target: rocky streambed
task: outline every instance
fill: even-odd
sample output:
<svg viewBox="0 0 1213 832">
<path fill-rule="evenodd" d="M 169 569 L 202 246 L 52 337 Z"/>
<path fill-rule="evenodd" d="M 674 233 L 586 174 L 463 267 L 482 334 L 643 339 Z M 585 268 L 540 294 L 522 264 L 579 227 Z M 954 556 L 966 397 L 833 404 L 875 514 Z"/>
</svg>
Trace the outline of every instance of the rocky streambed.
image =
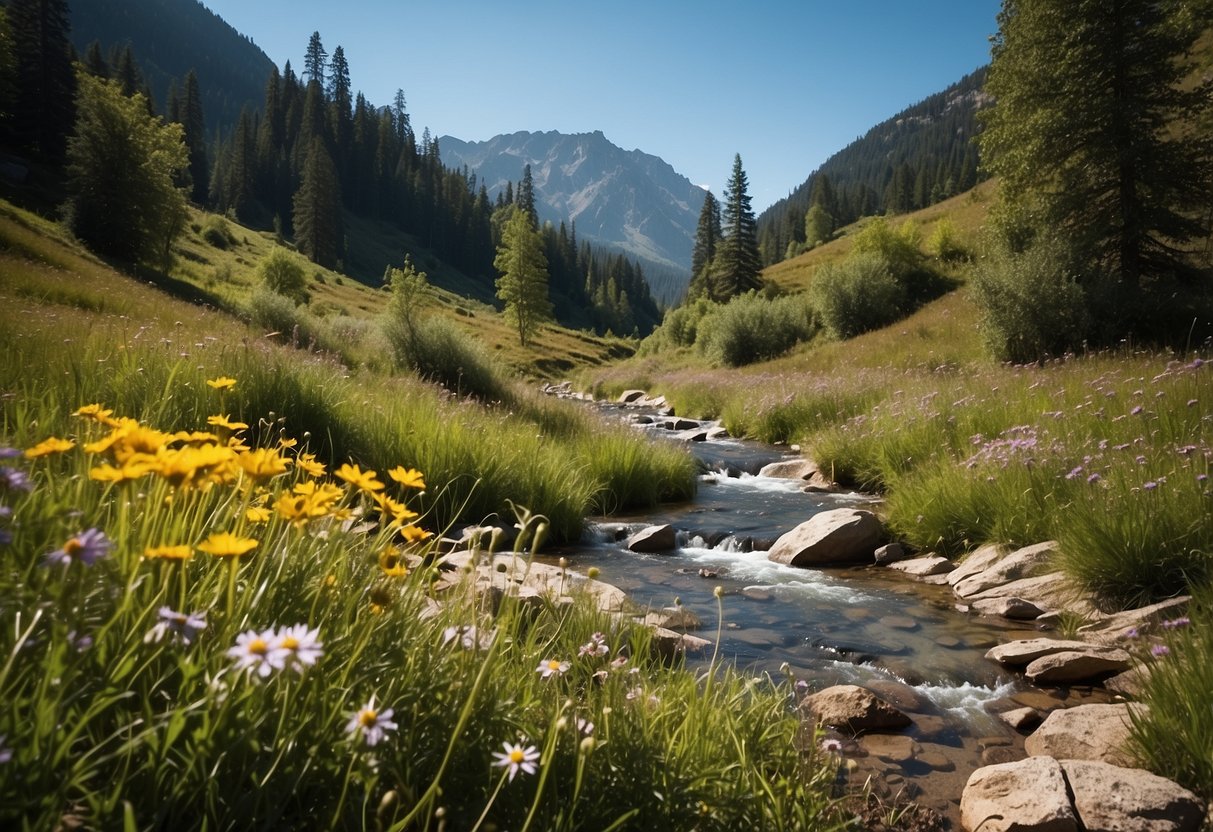
<svg viewBox="0 0 1213 832">
<path fill-rule="evenodd" d="M 1186 599 L 1107 617 L 1096 610 L 1052 566 L 1055 547 L 1050 541 L 1024 548 L 982 547 L 957 564 L 924 552 L 912 556 L 884 534 L 874 498 L 840 489 L 794 450 L 731 439 L 718 424 L 680 419 L 663 403 L 634 390 L 606 409 L 659 438 L 686 443 L 704 465 L 696 500 L 640 516 L 597 520 L 580 545 L 560 551 L 581 573 L 591 567 L 665 628 L 667 645 L 703 662 L 719 628 L 719 653 L 744 669 L 795 678 L 799 711 L 826 728 L 825 745 L 838 761 L 840 782 L 869 787 L 888 801 L 912 800 L 933 812 L 943 827 L 971 829 L 1198 829 L 1206 808 L 1178 786 L 1132 768 L 1125 749 L 1132 700 L 1149 665 L 1141 640 L 1124 637 L 1181 617 Z"/>
</svg>

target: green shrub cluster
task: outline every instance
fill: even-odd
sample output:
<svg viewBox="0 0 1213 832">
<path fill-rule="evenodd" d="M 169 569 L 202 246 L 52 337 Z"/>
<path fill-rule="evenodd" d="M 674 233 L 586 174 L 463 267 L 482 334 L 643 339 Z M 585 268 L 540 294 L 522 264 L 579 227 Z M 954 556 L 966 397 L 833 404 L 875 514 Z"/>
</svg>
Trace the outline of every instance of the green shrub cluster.
<svg viewBox="0 0 1213 832">
<path fill-rule="evenodd" d="M 797 344 L 810 339 L 817 329 L 811 310 L 803 297 L 791 296 L 770 298 L 752 292 L 732 298 L 727 304 L 719 305 L 699 321 L 696 338 L 696 347 L 714 361 L 727 366 L 736 367 L 774 358 L 785 353 Z"/>
<path fill-rule="evenodd" d="M 215 248 L 225 250 L 235 243 L 235 238 L 227 221 L 222 215 L 209 215 L 200 228 L 199 233 L 203 240 Z"/>
<path fill-rule="evenodd" d="M 888 261 L 878 253 L 862 253 L 851 256 L 841 263 L 824 265 L 815 274 L 809 292 L 809 297 L 826 330 L 835 338 L 847 339 L 892 323 L 902 317 L 906 296 L 904 288 L 894 277 Z"/>
<path fill-rule="evenodd" d="M 257 274 L 263 286 L 273 292 L 287 298 L 300 305 L 308 303 L 308 278 L 298 257 L 280 246 L 274 246 L 257 264 Z"/>
</svg>

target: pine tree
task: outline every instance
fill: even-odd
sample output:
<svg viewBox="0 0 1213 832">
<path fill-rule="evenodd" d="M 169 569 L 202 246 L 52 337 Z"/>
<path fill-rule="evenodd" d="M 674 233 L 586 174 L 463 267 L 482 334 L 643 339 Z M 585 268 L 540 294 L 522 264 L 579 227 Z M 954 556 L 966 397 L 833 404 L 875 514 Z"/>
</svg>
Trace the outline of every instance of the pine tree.
<svg viewBox="0 0 1213 832">
<path fill-rule="evenodd" d="M 11 124 L 9 128 L 18 145 L 54 160 L 62 160 L 75 119 L 76 78 L 72 65 L 73 52 L 68 36 L 70 29 L 68 7 L 65 0 L 11 0 L 7 5 L 8 28 L 11 34 L 14 81 Z"/>
<path fill-rule="evenodd" d="M 87 72 L 95 77 L 106 79 L 110 77 L 110 68 L 102 53 L 99 41 L 94 40 L 87 47 L 83 63 Z"/>
<path fill-rule="evenodd" d="M 536 206 L 533 179 L 531 167 L 529 163 L 524 166 L 523 176 L 519 184 L 516 195 L 516 205 L 529 217 L 533 228 L 538 229 L 538 216 Z"/>
<path fill-rule="evenodd" d="M 688 299 L 710 295 L 710 268 L 722 235 L 720 204 L 711 192 L 707 190 L 698 220 L 695 242 L 692 252 L 691 279 L 688 288 Z"/>
<path fill-rule="evenodd" d="M 195 72 L 191 69 L 185 77 L 183 92 L 179 100 L 179 111 L 175 120 L 182 124 L 185 142 L 189 156 L 189 171 L 192 181 L 191 200 L 200 205 L 205 204 L 209 191 L 209 166 L 206 149 L 205 124 L 200 92 Z"/>
<path fill-rule="evenodd" d="M 118 83 L 82 74 L 80 79 L 77 127 L 67 147 L 67 168 L 69 184 L 68 223 L 77 236 L 96 251 L 131 262 L 167 262 L 172 240 L 183 226 L 186 215 L 184 196 L 173 181 L 189 162 L 180 125 L 164 123 L 148 115 L 142 95 L 124 96 Z"/>
<path fill-rule="evenodd" d="M 751 206 L 747 178 L 743 169 L 741 157 L 736 154 L 732 174 L 724 195 L 722 228 L 723 236 L 717 248 L 712 267 L 711 299 L 724 302 L 735 295 L 762 288 L 761 261 L 757 245 L 756 222 Z"/>
<path fill-rule="evenodd" d="M 1213 82 L 1206 77 L 1191 85 L 1193 48 L 1208 22 L 1186 19 L 1189 9 L 1174 0 L 1004 0 L 987 88 L 997 103 L 985 113 L 986 128 L 979 138 L 984 162 L 992 174 L 1001 177 L 1001 192 L 1008 203 L 1039 212 L 1040 226 L 1061 232 L 1081 262 L 1135 290 L 1150 279 L 1191 272 L 1187 249 L 1209 232 L 1201 217 L 1207 215 L 1213 175 L 1213 139 L 1201 121 L 1213 107 Z"/>
<path fill-rule="evenodd" d="M 322 44 L 320 35 L 318 31 L 314 31 L 309 40 L 305 55 L 305 61 L 304 76 L 307 82 L 315 81 L 323 89 L 325 84 L 327 61 L 328 55 Z"/>
<path fill-rule="evenodd" d="M 507 210 L 511 214 L 502 231 L 502 241 L 493 265 L 501 274 L 496 283 L 498 298 L 504 302 L 506 319 L 517 327 L 521 345 L 525 347 L 530 336 L 541 322 L 551 318 L 552 308 L 548 293 L 547 265 L 539 232 L 533 228 L 526 212 L 515 207 Z"/>
<path fill-rule="evenodd" d="M 335 169 L 324 142 L 320 137 L 314 137 L 311 142 L 304 167 L 302 181 L 293 199 L 293 221 L 297 246 L 300 252 L 316 263 L 328 268 L 335 268 L 340 255 L 343 232 L 340 192 Z"/>
</svg>

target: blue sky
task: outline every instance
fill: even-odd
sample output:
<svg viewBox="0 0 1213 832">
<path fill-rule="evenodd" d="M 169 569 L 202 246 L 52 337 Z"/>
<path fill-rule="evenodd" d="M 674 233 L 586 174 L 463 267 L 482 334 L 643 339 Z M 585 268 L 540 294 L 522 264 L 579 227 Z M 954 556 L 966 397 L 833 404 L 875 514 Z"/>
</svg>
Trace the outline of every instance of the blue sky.
<svg viewBox="0 0 1213 832">
<path fill-rule="evenodd" d="M 748 4 L 710 0 L 501 1 L 460 0 L 203 0 L 205 5 L 255 42 L 281 67 L 288 59 L 299 72 L 310 33 L 318 30 L 329 54 L 341 44 L 350 66 L 352 85 L 376 105 L 389 103 L 398 87 L 404 90 L 415 129 L 475 141 L 522 130 L 573 133 L 600 130 L 615 144 L 662 157 L 682 174 L 720 195 L 736 154 L 740 152 L 756 212 L 785 196 L 827 158 L 874 125 L 989 61 L 989 36 L 995 32 L 999 0 L 761 0 Z"/>
</svg>

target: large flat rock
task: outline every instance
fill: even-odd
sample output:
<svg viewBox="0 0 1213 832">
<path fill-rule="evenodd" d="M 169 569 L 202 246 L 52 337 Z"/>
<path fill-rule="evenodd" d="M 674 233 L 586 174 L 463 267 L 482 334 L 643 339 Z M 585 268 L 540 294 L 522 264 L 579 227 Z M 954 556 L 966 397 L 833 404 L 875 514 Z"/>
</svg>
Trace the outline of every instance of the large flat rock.
<svg viewBox="0 0 1213 832">
<path fill-rule="evenodd" d="M 844 508 L 821 512 L 780 537 L 768 552 L 769 560 L 794 566 L 814 566 L 832 564 L 873 563 L 875 549 L 882 543 L 884 532 L 880 521 L 873 513 L 861 509 Z"/>
<path fill-rule="evenodd" d="M 1029 663 L 1025 670 L 1025 679 L 1038 686 L 1061 685 L 1099 681 L 1129 669 L 1132 660 L 1130 654 L 1123 650 L 1107 649 L 1099 651 L 1086 650 L 1076 651 L 1063 651 L 1043 656 Z"/>
<path fill-rule="evenodd" d="M 953 590 L 958 596 L 966 598 L 1020 579 L 1034 577 L 1046 571 L 1051 564 L 1057 552 L 1057 544 L 1053 542 L 1045 542 L 1013 551 L 996 560 L 981 571 L 952 582 Z"/>
<path fill-rule="evenodd" d="M 1204 819 L 1204 806 L 1197 796 L 1172 781 L 1141 769 L 1123 768 L 1100 762 L 1079 760 L 1061 760 L 1061 765 L 1074 797 L 1074 807 L 1085 832 L 1198 832 Z"/>
<path fill-rule="evenodd" d="M 809 712 L 821 724 L 846 729 L 853 732 L 870 731 L 895 731 L 909 726 L 911 722 L 909 717 L 869 690 L 855 685 L 837 685 L 806 697 L 801 706 L 803 710 Z"/>
<path fill-rule="evenodd" d="M 1050 713 L 1041 725 L 1025 741 L 1025 751 L 1032 757 L 1045 756 L 1063 759 L 1091 760 L 1123 766 L 1132 764 L 1132 758 L 1128 750 L 1131 723 L 1130 708 L 1140 715 L 1147 707 L 1141 704 L 1118 703 L 1114 704 L 1091 704 L 1056 710 Z"/>
<path fill-rule="evenodd" d="M 1057 760 L 1045 756 L 978 768 L 970 777 L 962 794 L 960 805 L 962 827 L 969 832 L 1076 832 L 1079 828 L 1077 817 L 1071 804 L 1063 771 Z"/>
</svg>

